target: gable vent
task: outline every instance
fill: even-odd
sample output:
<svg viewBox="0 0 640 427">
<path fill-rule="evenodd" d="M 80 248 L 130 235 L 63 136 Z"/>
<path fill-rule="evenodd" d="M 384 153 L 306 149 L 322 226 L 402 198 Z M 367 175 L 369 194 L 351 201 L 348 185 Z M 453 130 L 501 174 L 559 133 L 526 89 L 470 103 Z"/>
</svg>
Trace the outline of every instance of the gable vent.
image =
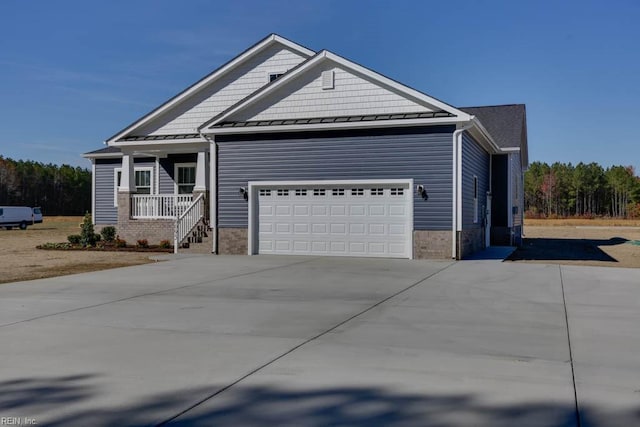
<svg viewBox="0 0 640 427">
<path fill-rule="evenodd" d="M 334 71 L 332 70 L 322 71 L 322 89 L 334 89 Z"/>
</svg>

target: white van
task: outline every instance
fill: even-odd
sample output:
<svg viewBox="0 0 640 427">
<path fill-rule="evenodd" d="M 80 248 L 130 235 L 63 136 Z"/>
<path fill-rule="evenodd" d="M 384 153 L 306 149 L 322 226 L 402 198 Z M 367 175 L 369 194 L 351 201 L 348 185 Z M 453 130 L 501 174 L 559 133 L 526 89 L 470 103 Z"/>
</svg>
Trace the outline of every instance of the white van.
<svg viewBox="0 0 640 427">
<path fill-rule="evenodd" d="M 37 207 L 32 208 L 28 207 L 6 206 L 0 206 L 0 227 L 4 227 L 8 230 L 15 226 L 19 227 L 23 230 L 27 228 L 28 225 L 32 225 L 36 223 L 42 223 L 43 219 L 41 209 Z"/>
</svg>

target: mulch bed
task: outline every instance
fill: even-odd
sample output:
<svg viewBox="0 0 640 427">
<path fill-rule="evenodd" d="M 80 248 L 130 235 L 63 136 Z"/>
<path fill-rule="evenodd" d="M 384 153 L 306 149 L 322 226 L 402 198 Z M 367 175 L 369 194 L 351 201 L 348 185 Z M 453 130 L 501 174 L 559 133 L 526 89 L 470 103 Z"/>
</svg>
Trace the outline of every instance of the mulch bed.
<svg viewBox="0 0 640 427">
<path fill-rule="evenodd" d="M 173 253 L 173 248 L 163 248 L 158 246 L 140 247 L 135 246 L 117 247 L 113 245 L 108 245 L 92 247 L 84 247 L 80 245 L 73 245 L 66 243 L 60 243 L 58 244 L 48 244 L 35 246 L 37 249 L 48 250 L 73 251 L 85 251 L 108 252 L 134 252 Z"/>
</svg>

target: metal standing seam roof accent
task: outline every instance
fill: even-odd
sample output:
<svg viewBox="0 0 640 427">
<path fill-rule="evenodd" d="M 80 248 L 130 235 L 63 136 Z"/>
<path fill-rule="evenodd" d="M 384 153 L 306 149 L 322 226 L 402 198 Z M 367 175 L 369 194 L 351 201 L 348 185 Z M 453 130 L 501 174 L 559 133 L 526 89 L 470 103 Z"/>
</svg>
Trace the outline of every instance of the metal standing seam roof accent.
<svg viewBox="0 0 640 427">
<path fill-rule="evenodd" d="M 214 128 L 228 128 L 251 127 L 276 126 L 285 125 L 301 125 L 308 124 L 331 123 L 359 122 L 393 120 L 405 120 L 412 119 L 454 117 L 456 116 L 446 111 L 440 110 L 439 111 L 414 113 L 394 114 L 365 115 L 328 117 L 293 119 L 261 120 L 255 121 L 229 122 L 222 122 L 211 127 Z"/>
<path fill-rule="evenodd" d="M 196 139 L 201 139 L 201 135 L 198 133 L 193 134 L 185 134 L 163 135 L 158 135 L 136 136 L 131 136 L 119 139 L 118 141 L 124 141 L 128 142 L 133 141 L 146 141 L 169 140 L 173 140 Z"/>
</svg>

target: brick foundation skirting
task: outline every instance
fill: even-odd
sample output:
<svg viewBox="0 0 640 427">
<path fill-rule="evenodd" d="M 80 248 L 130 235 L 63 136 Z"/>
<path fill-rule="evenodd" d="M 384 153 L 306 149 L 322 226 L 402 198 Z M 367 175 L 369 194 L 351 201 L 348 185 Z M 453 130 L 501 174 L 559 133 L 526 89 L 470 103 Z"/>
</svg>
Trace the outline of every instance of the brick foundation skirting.
<svg viewBox="0 0 640 427">
<path fill-rule="evenodd" d="M 130 244 L 134 244 L 138 240 L 146 239 L 151 244 L 157 244 L 163 240 L 169 240 L 173 245 L 174 237 L 174 221 L 161 219 L 153 220 L 138 220 L 132 219 L 125 223 L 119 223 L 116 227 L 116 232 L 120 238 L 125 240 Z"/>
<path fill-rule="evenodd" d="M 450 259 L 452 250 L 452 235 L 451 231 L 414 230 L 413 235 L 413 239 L 414 259 Z"/>
<path fill-rule="evenodd" d="M 485 248 L 484 233 L 484 229 L 480 228 L 465 230 L 459 232 L 460 246 L 459 245 L 460 255 L 460 259 L 467 257 L 473 253 Z"/>
<path fill-rule="evenodd" d="M 248 251 L 248 229 L 244 228 L 218 228 L 218 254 L 247 255 Z"/>
</svg>

